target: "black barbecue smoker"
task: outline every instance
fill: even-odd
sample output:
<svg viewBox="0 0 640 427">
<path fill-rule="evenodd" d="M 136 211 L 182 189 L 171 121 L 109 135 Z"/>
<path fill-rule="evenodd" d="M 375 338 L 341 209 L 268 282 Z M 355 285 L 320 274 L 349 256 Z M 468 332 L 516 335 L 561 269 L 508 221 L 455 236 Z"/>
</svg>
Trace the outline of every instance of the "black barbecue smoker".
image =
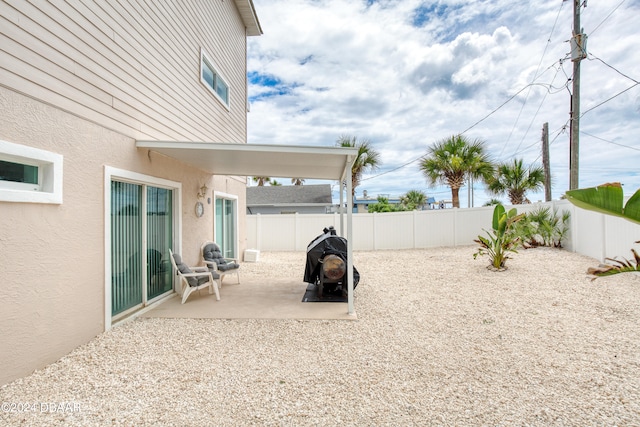
<svg viewBox="0 0 640 427">
<path fill-rule="evenodd" d="M 318 236 L 308 244 L 304 282 L 317 285 L 318 296 L 322 297 L 325 294 L 329 294 L 347 296 L 348 289 L 347 278 L 347 240 L 343 237 L 337 236 L 335 228 L 331 226 L 323 229 L 323 234 Z M 353 270 L 353 287 L 355 288 L 359 281 L 360 276 L 354 265 Z"/>
</svg>

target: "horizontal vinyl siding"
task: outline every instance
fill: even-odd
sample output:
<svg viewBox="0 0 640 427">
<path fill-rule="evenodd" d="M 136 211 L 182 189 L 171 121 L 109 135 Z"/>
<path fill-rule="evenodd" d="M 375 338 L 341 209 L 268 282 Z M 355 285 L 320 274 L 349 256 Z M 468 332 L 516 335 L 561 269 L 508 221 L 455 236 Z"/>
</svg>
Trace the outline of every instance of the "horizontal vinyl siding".
<svg viewBox="0 0 640 427">
<path fill-rule="evenodd" d="M 0 2 L 0 84 L 137 139 L 201 140 L 219 142 L 246 142 L 246 41 L 244 26 L 233 2 L 218 0 L 191 0 L 161 2 L 138 0 L 116 2 L 98 0 L 89 3 L 73 2 L 40 2 L 12 1 Z M 201 84 L 199 75 L 200 47 L 205 50 L 230 86 L 230 112 Z"/>
</svg>

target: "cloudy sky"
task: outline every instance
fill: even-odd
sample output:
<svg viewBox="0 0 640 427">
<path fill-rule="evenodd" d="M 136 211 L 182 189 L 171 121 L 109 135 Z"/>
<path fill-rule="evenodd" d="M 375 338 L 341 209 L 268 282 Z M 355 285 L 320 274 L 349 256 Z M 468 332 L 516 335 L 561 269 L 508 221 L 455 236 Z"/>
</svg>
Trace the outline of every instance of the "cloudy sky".
<svg viewBox="0 0 640 427">
<path fill-rule="evenodd" d="M 248 143 L 333 146 L 340 135 L 351 135 L 371 142 L 382 158 L 380 170 L 367 174 L 355 193 L 400 195 L 415 188 L 438 200 L 452 198 L 449 187 L 430 187 L 419 169 L 419 160 L 434 142 L 455 134 L 484 140 L 492 158 L 499 163 L 521 157 L 525 164 L 541 164 L 541 139 L 543 123 L 548 122 L 549 132 L 553 199 L 558 199 L 569 188 L 569 120 L 572 69 L 569 40 L 573 26 L 573 1 L 452 0 L 253 0 L 265 35 L 248 39 L 248 73 L 251 110 L 248 116 Z M 588 38 L 588 58 L 581 62 L 580 188 L 613 181 L 623 182 L 626 196 L 640 188 L 640 44 L 639 32 L 640 0 L 591 0 L 581 11 L 581 23 Z M 474 206 L 479 206 L 492 197 L 479 182 L 474 184 Z M 468 206 L 468 186 L 460 191 L 461 208 Z M 544 199 L 543 192 L 528 195 L 533 202 Z M 278 179 L 287 186 L 291 179 Z"/>
</svg>

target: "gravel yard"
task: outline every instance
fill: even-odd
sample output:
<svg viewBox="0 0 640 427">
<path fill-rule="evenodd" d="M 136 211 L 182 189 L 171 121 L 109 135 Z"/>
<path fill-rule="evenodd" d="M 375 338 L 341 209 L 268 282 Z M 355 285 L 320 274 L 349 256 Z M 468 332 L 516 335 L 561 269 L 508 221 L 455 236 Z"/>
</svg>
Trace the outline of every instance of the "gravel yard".
<svg viewBox="0 0 640 427">
<path fill-rule="evenodd" d="M 542 248 L 521 251 L 507 262 L 507 272 L 488 271 L 488 257 L 473 258 L 474 246 L 417 250 L 357 252 L 353 255 L 362 279 L 355 292 L 356 321 L 238 320 L 196 319 L 137 319 L 103 334 L 44 369 L 0 388 L 2 406 L 0 425 L 51 426 L 145 425 L 206 426 L 467 426 L 471 425 L 520 426 L 640 426 L 640 275 L 626 274 L 590 281 L 584 272 L 598 261 L 562 250 Z M 305 253 L 261 253 L 259 263 L 242 263 L 243 281 L 267 276 L 303 277 Z"/>
</svg>

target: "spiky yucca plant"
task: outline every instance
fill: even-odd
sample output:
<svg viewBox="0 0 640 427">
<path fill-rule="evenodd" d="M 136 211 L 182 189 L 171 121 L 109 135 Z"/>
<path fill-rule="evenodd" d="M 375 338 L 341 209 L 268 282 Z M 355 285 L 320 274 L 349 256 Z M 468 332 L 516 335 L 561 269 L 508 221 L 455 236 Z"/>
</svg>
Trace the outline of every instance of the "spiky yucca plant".
<svg viewBox="0 0 640 427">
<path fill-rule="evenodd" d="M 521 237 L 523 248 L 528 248 L 542 246 L 551 246 L 561 248 L 569 230 L 570 211 L 562 211 L 561 216 L 556 208 L 552 211 L 550 207 L 538 207 L 525 215 L 522 221 L 518 222 L 516 226 L 517 232 Z"/>
</svg>

